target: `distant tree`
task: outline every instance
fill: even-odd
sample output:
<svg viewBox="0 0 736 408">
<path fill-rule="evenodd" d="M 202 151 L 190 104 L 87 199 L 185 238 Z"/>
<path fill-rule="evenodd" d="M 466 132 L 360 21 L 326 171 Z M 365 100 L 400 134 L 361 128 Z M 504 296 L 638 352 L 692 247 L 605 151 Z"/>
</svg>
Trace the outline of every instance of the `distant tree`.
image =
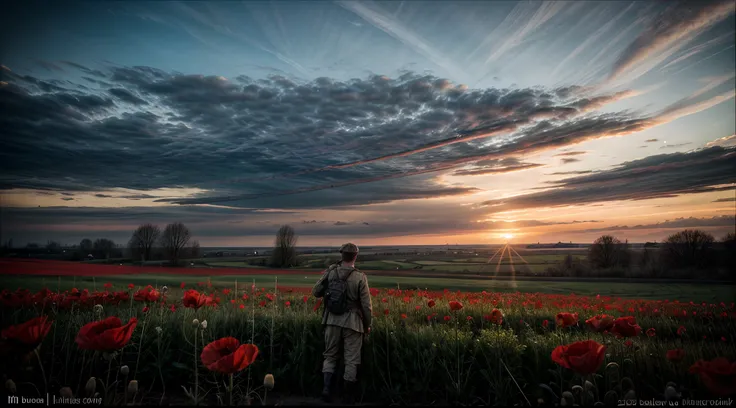
<svg viewBox="0 0 736 408">
<path fill-rule="evenodd" d="M 595 240 L 588 253 L 588 260 L 593 267 L 602 268 L 608 268 L 619 265 L 623 266 L 628 263 L 629 256 L 628 251 L 628 243 L 623 243 L 616 238 L 610 235 L 604 235 Z"/>
<path fill-rule="evenodd" d="M 191 259 L 196 259 L 200 258 L 201 254 L 201 250 L 199 242 L 196 240 L 194 241 L 193 241 L 189 247 L 189 251 L 188 257 Z"/>
<path fill-rule="evenodd" d="M 276 235 L 275 245 L 271 259 L 271 265 L 275 267 L 291 267 L 297 265 L 297 260 L 296 247 L 297 237 L 294 229 L 288 225 L 281 226 Z"/>
<path fill-rule="evenodd" d="M 89 239 L 84 238 L 81 242 L 80 241 L 79 247 L 82 252 L 86 252 L 89 253 L 93 248 L 93 242 Z"/>
<path fill-rule="evenodd" d="M 177 222 L 166 226 L 160 237 L 160 244 L 164 252 L 166 258 L 170 261 L 172 265 L 177 265 L 183 254 L 183 251 L 191 239 L 191 235 L 190 231 L 183 223 Z"/>
<path fill-rule="evenodd" d="M 723 254 L 724 254 L 723 261 L 723 266 L 730 270 L 733 278 L 736 278 L 733 274 L 736 273 L 736 233 L 730 233 L 722 238 L 722 243 L 724 247 Z"/>
<path fill-rule="evenodd" d="M 691 267 L 700 268 L 708 266 L 712 260 L 712 247 L 715 240 L 713 236 L 701 230 L 690 230 L 688 229 L 671 235 L 663 242 L 662 255 L 666 264 L 671 267 Z"/>
<path fill-rule="evenodd" d="M 61 245 L 57 242 L 52 240 L 48 240 L 46 245 L 45 247 L 48 251 L 53 252 L 55 252 L 61 249 Z"/>
<path fill-rule="evenodd" d="M 132 257 L 139 258 L 143 261 L 150 260 L 152 249 L 159 239 L 161 232 L 159 227 L 150 223 L 146 223 L 139 226 L 133 233 L 128 243 L 128 246 L 131 252 Z"/>
<path fill-rule="evenodd" d="M 93 244 L 93 249 L 100 257 L 104 257 L 105 259 L 109 259 L 112 251 L 116 248 L 114 241 L 104 238 L 96 239 Z"/>
</svg>

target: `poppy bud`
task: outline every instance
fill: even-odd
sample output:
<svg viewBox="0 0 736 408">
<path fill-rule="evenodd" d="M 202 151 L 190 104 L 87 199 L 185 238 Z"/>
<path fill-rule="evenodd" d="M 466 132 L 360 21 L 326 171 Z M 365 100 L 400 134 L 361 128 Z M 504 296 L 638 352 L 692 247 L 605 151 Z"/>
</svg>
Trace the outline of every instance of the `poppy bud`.
<svg viewBox="0 0 736 408">
<path fill-rule="evenodd" d="M 594 385 L 589 381 L 585 381 L 585 390 L 589 391 L 594 389 Z"/>
<path fill-rule="evenodd" d="M 574 397 L 572 393 L 568 391 L 566 391 L 562 393 L 562 399 L 560 405 L 565 406 L 570 406 L 574 405 Z"/>
<path fill-rule="evenodd" d="M 199 320 L 195 318 L 192 322 L 192 326 L 195 328 L 199 328 L 200 324 Z"/>
<path fill-rule="evenodd" d="M 274 378 L 272 374 L 267 374 L 264 378 L 264 387 L 269 390 L 272 390 L 274 387 Z"/>
<path fill-rule="evenodd" d="M 85 386 L 85 391 L 87 395 L 87 396 L 92 397 L 94 394 L 96 390 L 96 378 L 94 377 L 90 377 Z"/>
<path fill-rule="evenodd" d="M 201 323 L 201 327 L 202 329 L 206 329 L 207 327 L 207 321 L 205 320 L 204 319 Z"/>
<path fill-rule="evenodd" d="M 161 327 L 157 326 L 155 329 L 156 333 L 159 335 L 161 335 L 163 330 Z"/>
<path fill-rule="evenodd" d="M 73 393 L 70 387 L 64 387 L 60 389 L 60 396 L 63 398 L 73 398 Z"/>
<path fill-rule="evenodd" d="M 100 304 L 96 304 L 94 307 L 94 312 L 98 314 L 102 314 L 104 309 L 102 305 Z"/>
<path fill-rule="evenodd" d="M 631 389 L 624 395 L 624 399 L 634 401 L 632 400 L 636 400 L 636 395 L 634 390 L 632 389 Z"/>
<path fill-rule="evenodd" d="M 168 291 L 168 287 L 167 286 L 163 286 L 161 289 L 161 293 L 166 293 Z"/>
<path fill-rule="evenodd" d="M 664 396 L 667 401 L 671 401 L 675 400 L 679 398 L 679 394 L 675 388 L 671 386 L 668 386 L 665 391 Z"/>
<path fill-rule="evenodd" d="M 129 367 L 127 365 L 123 365 L 120 369 L 120 373 L 123 375 L 127 376 L 129 373 Z"/>
<path fill-rule="evenodd" d="M 136 380 L 131 380 L 128 385 L 127 389 L 128 393 L 132 394 L 136 394 L 138 391 L 138 381 Z"/>
<path fill-rule="evenodd" d="M 12 379 L 8 379 L 5 383 L 5 387 L 7 391 L 11 394 L 15 394 L 17 390 L 16 384 L 15 383 Z"/>
<path fill-rule="evenodd" d="M 573 393 L 577 395 L 581 394 L 583 390 L 583 387 L 579 385 L 576 385 L 572 387 L 572 389 Z"/>
</svg>

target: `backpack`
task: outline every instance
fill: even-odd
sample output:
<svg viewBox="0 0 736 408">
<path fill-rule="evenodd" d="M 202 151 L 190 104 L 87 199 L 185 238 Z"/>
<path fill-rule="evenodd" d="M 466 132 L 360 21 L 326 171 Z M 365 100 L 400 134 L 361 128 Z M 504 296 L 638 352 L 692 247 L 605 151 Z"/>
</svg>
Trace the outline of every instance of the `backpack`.
<svg viewBox="0 0 736 408">
<path fill-rule="evenodd" d="M 327 310 L 334 315 L 341 315 L 349 311 L 347 294 L 348 288 L 347 280 L 356 269 L 354 267 L 342 280 L 339 276 L 338 270 L 339 266 L 334 269 L 333 270 L 336 276 L 335 279 L 328 280 L 327 290 L 324 297 L 326 301 Z"/>
</svg>

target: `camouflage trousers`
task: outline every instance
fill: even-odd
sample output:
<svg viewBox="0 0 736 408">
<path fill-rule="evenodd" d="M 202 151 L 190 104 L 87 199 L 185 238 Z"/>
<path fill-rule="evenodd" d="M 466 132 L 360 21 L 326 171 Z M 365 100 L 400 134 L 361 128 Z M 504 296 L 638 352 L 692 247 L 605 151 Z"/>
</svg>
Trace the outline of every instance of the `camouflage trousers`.
<svg viewBox="0 0 736 408">
<path fill-rule="evenodd" d="M 363 334 L 350 329 L 337 326 L 327 325 L 325 328 L 325 347 L 323 367 L 323 373 L 335 373 L 340 356 L 341 345 L 342 347 L 345 366 L 343 380 L 353 382 L 357 381 L 357 369 L 361 362 L 361 351 L 363 340 Z"/>
</svg>

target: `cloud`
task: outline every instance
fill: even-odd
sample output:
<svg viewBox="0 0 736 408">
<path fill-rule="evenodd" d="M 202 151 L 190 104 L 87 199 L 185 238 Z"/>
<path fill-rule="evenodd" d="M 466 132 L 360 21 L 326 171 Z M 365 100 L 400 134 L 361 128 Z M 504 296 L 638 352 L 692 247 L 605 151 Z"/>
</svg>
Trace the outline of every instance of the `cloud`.
<svg viewBox="0 0 736 408">
<path fill-rule="evenodd" d="M 732 202 L 736 201 L 736 197 L 730 197 L 728 198 L 723 198 L 712 201 L 715 203 L 722 202 Z"/>
<path fill-rule="evenodd" d="M 654 139 L 649 139 L 645 140 L 645 143 L 652 143 L 660 141 L 658 140 L 660 139 L 652 138 Z"/>
<path fill-rule="evenodd" d="M 707 143 L 706 142 L 705 147 L 721 146 L 722 147 L 731 147 L 736 146 L 736 134 L 728 136 L 726 136 Z"/>
<path fill-rule="evenodd" d="M 692 2 L 684 1 L 676 2 L 651 21 L 649 28 L 636 37 L 632 43 L 620 54 L 613 66 L 609 79 L 615 79 L 627 74 L 641 75 L 674 53 L 703 31 L 726 18 L 734 12 L 733 2 L 729 0 L 720 0 L 718 1 L 704 1 Z"/>
<path fill-rule="evenodd" d="M 613 226 L 609 227 L 583 230 L 578 232 L 598 232 L 615 231 L 638 230 L 689 228 L 718 227 L 726 227 L 736 225 L 736 217 L 723 215 L 709 218 L 698 218 L 694 217 L 684 218 L 684 217 L 651 224 L 640 224 L 632 226 Z"/>
<path fill-rule="evenodd" d="M 581 159 L 573 158 L 564 158 L 560 160 L 565 164 L 573 163 L 575 162 L 579 162 L 580 160 Z"/>
<path fill-rule="evenodd" d="M 660 149 L 677 148 L 684 146 L 690 145 L 693 143 L 689 142 L 685 142 L 687 143 L 671 144 L 666 144 L 660 147 Z"/>
<path fill-rule="evenodd" d="M 551 182 L 550 188 L 545 191 L 521 195 L 504 200 L 485 201 L 484 205 L 491 206 L 496 210 L 551 207 L 624 200 L 641 200 L 707 192 L 732 190 L 736 179 L 732 170 L 736 164 L 736 149 L 730 148 L 713 147 L 684 153 L 660 154 L 624 163 L 612 169 Z"/>
<path fill-rule="evenodd" d="M 516 161 L 515 157 L 563 148 L 599 138 L 625 136 L 665 122 L 658 116 L 638 116 L 630 112 L 599 114 L 585 111 L 597 97 L 580 99 L 573 88 L 472 89 L 451 84 L 447 79 L 407 72 L 395 78 L 377 75 L 343 81 L 323 77 L 307 82 L 276 75 L 257 80 L 242 76 L 230 79 L 219 76 L 185 75 L 142 66 L 130 67 L 113 66 L 103 73 L 112 86 L 97 90 L 85 89 L 70 82 L 56 83 L 10 73 L 8 86 L 0 87 L 0 124 L 6 133 L 6 142 L 0 156 L 5 168 L 0 177 L 0 189 L 21 188 L 103 193 L 119 187 L 141 192 L 119 198 L 133 201 L 153 198 L 145 192 L 162 188 L 189 189 L 195 193 L 157 198 L 160 203 L 188 205 L 227 202 L 234 206 L 265 208 L 305 208 L 340 207 L 478 193 L 477 188 L 445 185 L 433 174 L 452 170 L 457 175 L 490 174 L 530 169 L 541 165 Z M 683 103 L 665 113 L 671 117 L 693 111 L 693 106 Z M 140 100 L 156 108 L 142 110 Z M 705 102 L 693 101 L 702 110 Z M 369 192 L 361 184 L 372 183 Z M 298 194 L 299 200 L 284 198 Z M 117 176 L 108 177 L 113 168 Z"/>
<path fill-rule="evenodd" d="M 577 156 L 586 154 L 589 152 L 583 151 L 571 151 L 569 152 L 565 152 L 554 155 L 554 157 L 558 157 Z"/>
</svg>

